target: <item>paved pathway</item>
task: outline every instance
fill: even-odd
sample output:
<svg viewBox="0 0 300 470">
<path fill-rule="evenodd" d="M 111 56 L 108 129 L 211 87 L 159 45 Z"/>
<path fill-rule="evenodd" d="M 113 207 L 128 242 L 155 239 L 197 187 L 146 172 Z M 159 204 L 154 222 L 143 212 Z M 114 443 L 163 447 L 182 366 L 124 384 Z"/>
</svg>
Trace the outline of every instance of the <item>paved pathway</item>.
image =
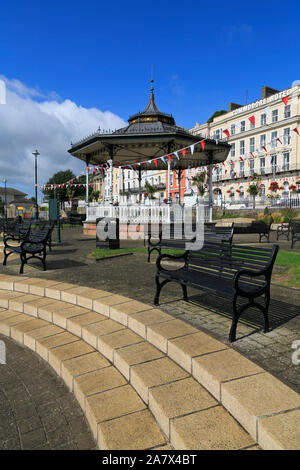
<svg viewBox="0 0 300 470">
<path fill-rule="evenodd" d="M 77 401 L 64 383 L 50 367 L 32 351 L 21 346 L 13 340 L 0 335 L 0 340 L 5 342 L 6 348 L 7 364 L 0 364 L 0 450 L 34 449 L 38 450 L 49 449 L 56 450 L 95 449 L 96 445 L 85 417 Z"/>
<path fill-rule="evenodd" d="M 85 256 L 95 247 L 95 240 L 83 235 L 79 229 L 62 229 L 62 244 L 54 247 L 47 259 L 48 270 L 44 272 L 29 266 L 25 266 L 25 275 L 62 281 L 102 289 L 130 297 L 152 305 L 155 289 L 154 279 L 156 268 L 154 255 L 152 264 L 147 263 L 146 254 L 137 254 L 97 262 Z M 299 311 L 299 307 L 277 302 L 272 305 L 270 310 L 271 322 L 275 323 L 277 313 L 291 319 L 267 334 L 263 334 L 259 329 L 239 322 L 237 335 L 239 340 L 233 346 L 298 391 L 300 390 L 300 380 L 299 365 L 294 365 L 292 361 L 293 350 L 292 345 L 293 341 L 300 340 L 300 315 L 296 316 Z M 221 301 L 219 308 L 223 315 L 215 313 L 215 297 L 210 309 L 208 306 L 212 296 L 199 297 L 199 291 L 189 289 L 190 303 L 182 302 L 177 284 L 169 283 L 162 292 L 160 308 L 188 322 L 226 342 L 231 322 L 230 317 L 230 304 Z M 0 266 L 0 272 L 8 274 L 18 274 L 19 262 L 13 260 L 5 267 Z M 235 242 L 254 243 L 258 240 L 256 235 L 245 237 L 236 237 Z M 283 249 L 289 249 L 290 244 L 284 241 L 279 243 Z M 271 234 L 271 242 L 275 242 L 275 233 Z M 296 249 L 300 248 L 300 243 Z"/>
</svg>

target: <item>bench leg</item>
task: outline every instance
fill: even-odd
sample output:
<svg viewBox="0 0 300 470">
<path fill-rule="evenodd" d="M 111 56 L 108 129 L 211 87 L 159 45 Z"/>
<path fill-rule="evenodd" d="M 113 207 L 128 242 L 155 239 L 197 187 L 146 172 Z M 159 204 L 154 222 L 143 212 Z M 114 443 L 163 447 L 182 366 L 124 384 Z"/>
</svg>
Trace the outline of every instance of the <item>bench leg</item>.
<svg viewBox="0 0 300 470">
<path fill-rule="evenodd" d="M 187 290 L 187 286 L 185 284 L 181 284 L 182 289 L 183 293 L 183 299 L 184 301 L 188 301 Z"/>
<path fill-rule="evenodd" d="M 155 279 L 156 283 L 156 292 L 154 300 L 154 304 L 157 305 L 159 305 L 159 300 L 160 292 L 163 286 L 169 282 L 172 282 L 168 279 L 164 280 L 161 284 L 159 281 L 159 275 L 156 275 Z"/>
<path fill-rule="evenodd" d="M 235 294 L 233 301 L 233 316 L 232 323 L 229 335 L 229 340 L 230 342 L 234 342 L 236 339 L 236 330 L 238 321 L 240 316 L 240 312 L 238 311 L 236 303 L 237 301 L 237 294 Z"/>
<path fill-rule="evenodd" d="M 27 263 L 26 256 L 24 258 L 24 254 L 23 256 L 21 252 L 20 256 L 21 264 L 19 274 L 23 274 L 24 266 L 25 263 Z"/>
</svg>

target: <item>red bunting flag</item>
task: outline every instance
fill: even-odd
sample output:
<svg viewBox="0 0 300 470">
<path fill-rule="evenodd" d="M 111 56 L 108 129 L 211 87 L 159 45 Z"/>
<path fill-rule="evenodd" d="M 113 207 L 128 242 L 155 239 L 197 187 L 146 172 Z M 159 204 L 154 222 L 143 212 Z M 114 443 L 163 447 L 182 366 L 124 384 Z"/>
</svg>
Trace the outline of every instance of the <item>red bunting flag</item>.
<svg viewBox="0 0 300 470">
<path fill-rule="evenodd" d="M 225 164 L 223 160 L 222 164 L 225 168 Z"/>
<path fill-rule="evenodd" d="M 205 146 L 205 141 L 204 140 L 200 142 L 201 146 L 202 146 L 202 150 L 204 150 Z"/>
<path fill-rule="evenodd" d="M 252 152 L 250 152 L 250 154 L 254 159 L 254 156 Z"/>
<path fill-rule="evenodd" d="M 248 118 L 250 122 L 251 122 L 254 127 L 255 125 L 255 116 L 253 116 L 255 115 L 251 116 Z"/>
<path fill-rule="evenodd" d="M 226 129 L 222 131 L 224 132 L 223 133 L 229 138 L 230 138 L 230 134 L 228 130 Z"/>
<path fill-rule="evenodd" d="M 154 159 L 154 163 L 156 167 L 158 166 L 158 162 L 157 159 Z"/>
<path fill-rule="evenodd" d="M 287 108 L 289 97 L 289 95 L 283 98 L 282 99 L 282 100 Z"/>
<path fill-rule="evenodd" d="M 182 149 L 182 152 L 184 159 L 186 155 L 186 149 Z"/>
<path fill-rule="evenodd" d="M 282 144 L 282 143 L 279 137 L 278 139 L 277 137 L 276 141 L 280 142 L 281 146 Z"/>
<path fill-rule="evenodd" d="M 240 161 L 244 162 L 242 161 L 244 161 L 242 157 L 241 156 L 239 157 Z"/>
<path fill-rule="evenodd" d="M 262 147 L 265 151 L 266 153 L 267 151 L 266 147 L 262 146 Z"/>
<path fill-rule="evenodd" d="M 293 131 L 299 135 L 300 135 L 299 132 L 297 128 L 294 128 Z"/>
<path fill-rule="evenodd" d="M 171 163 L 172 159 L 171 156 L 168 154 L 167 157 Z"/>
</svg>

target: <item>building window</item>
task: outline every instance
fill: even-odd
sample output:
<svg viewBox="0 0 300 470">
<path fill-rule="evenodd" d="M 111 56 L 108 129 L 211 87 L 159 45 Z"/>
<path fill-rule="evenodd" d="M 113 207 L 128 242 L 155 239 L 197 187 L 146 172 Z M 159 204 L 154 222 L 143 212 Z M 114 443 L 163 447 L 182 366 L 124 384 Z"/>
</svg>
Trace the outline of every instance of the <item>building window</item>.
<svg viewBox="0 0 300 470">
<path fill-rule="evenodd" d="M 216 139 L 219 140 L 222 138 L 222 129 L 218 129 L 217 131 L 216 129 L 215 136 L 216 134 Z"/>
<path fill-rule="evenodd" d="M 278 120 L 278 109 L 276 109 L 272 111 L 272 123 L 277 122 Z"/>
<path fill-rule="evenodd" d="M 250 152 L 254 152 L 255 150 L 255 139 L 253 136 L 251 139 L 250 137 L 249 146 L 249 150 Z"/>
<path fill-rule="evenodd" d="M 241 132 L 244 132 L 245 130 L 245 121 L 241 121 L 240 125 L 241 123 Z"/>
<path fill-rule="evenodd" d="M 277 167 L 277 158 L 276 154 L 272 155 L 271 154 L 270 161 L 270 165 L 272 169 L 273 172 L 275 172 Z"/>
<path fill-rule="evenodd" d="M 235 143 L 231 144 L 231 157 L 234 157 L 235 155 Z"/>
<path fill-rule="evenodd" d="M 250 176 L 253 176 L 254 174 L 254 160 L 252 159 L 249 161 L 250 165 Z"/>
<path fill-rule="evenodd" d="M 235 124 L 231 125 L 231 132 L 230 132 L 232 137 L 234 134 L 235 136 L 235 125 L 233 125 Z"/>
<path fill-rule="evenodd" d="M 284 145 L 289 145 L 290 143 L 290 128 L 285 128 L 284 131 L 283 141 Z"/>
<path fill-rule="evenodd" d="M 245 151 L 245 141 L 243 140 L 241 141 L 240 142 L 240 155 L 244 155 Z"/>
<path fill-rule="evenodd" d="M 277 146 L 277 131 L 275 131 L 271 133 L 271 146 L 272 148 L 276 148 Z"/>
<path fill-rule="evenodd" d="M 287 105 L 286 107 L 285 105 L 284 112 L 284 118 L 288 118 L 291 117 L 291 105 Z"/>
<path fill-rule="evenodd" d="M 264 113 L 265 114 L 261 114 L 260 117 L 260 125 L 262 126 L 266 125 L 266 114 Z"/>
<path fill-rule="evenodd" d="M 242 177 L 244 176 L 244 162 L 240 162 L 240 165 L 239 176 Z"/>
<path fill-rule="evenodd" d="M 233 198 L 234 198 L 234 189 L 232 186 L 230 189 L 230 197 Z"/>
<path fill-rule="evenodd" d="M 240 194 L 240 198 L 244 198 L 244 187 L 242 186 L 241 185 L 239 189 L 240 191 L 240 192 L 239 196 Z"/>
<path fill-rule="evenodd" d="M 161 176 L 158 176 L 158 184 L 161 184 Z"/>
<path fill-rule="evenodd" d="M 283 154 L 283 171 L 288 171 L 289 169 L 289 156 L 290 156 L 289 152 Z"/>
<path fill-rule="evenodd" d="M 250 130 L 255 128 L 255 125 L 250 121 L 249 120 L 250 126 Z"/>
<path fill-rule="evenodd" d="M 264 134 L 265 135 L 261 135 L 260 138 L 260 147 L 265 147 L 266 145 L 266 135 Z"/>
<path fill-rule="evenodd" d="M 233 178 L 234 178 L 235 169 L 235 165 L 233 162 L 230 167 L 230 177 Z"/>
<path fill-rule="evenodd" d="M 263 157 L 264 158 L 260 158 L 260 174 L 264 175 L 265 173 L 265 158 Z"/>
</svg>

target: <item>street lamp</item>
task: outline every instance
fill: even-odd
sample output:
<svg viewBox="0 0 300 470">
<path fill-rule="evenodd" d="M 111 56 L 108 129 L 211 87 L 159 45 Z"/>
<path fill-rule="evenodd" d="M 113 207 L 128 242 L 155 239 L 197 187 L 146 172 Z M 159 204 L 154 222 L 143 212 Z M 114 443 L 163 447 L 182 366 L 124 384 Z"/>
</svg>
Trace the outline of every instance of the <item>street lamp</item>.
<svg viewBox="0 0 300 470">
<path fill-rule="evenodd" d="M 35 151 L 31 153 L 34 155 L 35 159 L 35 196 L 36 214 L 36 220 L 38 220 L 39 216 L 38 212 L 38 208 L 37 191 L 37 156 L 39 156 L 40 155 L 38 151 L 39 150 L 35 150 Z"/>
<path fill-rule="evenodd" d="M 7 178 L 6 180 L 4 177 L 3 182 L 5 185 L 4 200 L 5 198 L 5 221 L 7 224 L 7 197 L 6 188 Z"/>
</svg>

